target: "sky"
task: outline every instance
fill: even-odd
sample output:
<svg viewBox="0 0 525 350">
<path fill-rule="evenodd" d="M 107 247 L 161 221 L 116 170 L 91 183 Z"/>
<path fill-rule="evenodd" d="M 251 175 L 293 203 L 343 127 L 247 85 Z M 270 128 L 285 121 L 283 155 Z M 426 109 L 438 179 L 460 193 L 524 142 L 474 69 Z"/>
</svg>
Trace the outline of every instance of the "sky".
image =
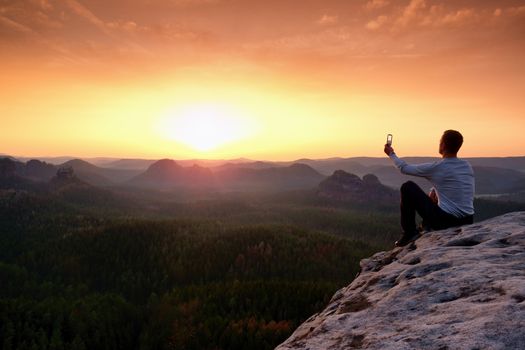
<svg viewBox="0 0 525 350">
<path fill-rule="evenodd" d="M 436 156 L 440 136 L 445 129 L 458 129 L 465 137 L 461 156 L 525 156 L 525 0 L 465 0 L 443 1 L 419 0 L 71 0 L 0 0 L 0 153 L 21 156 L 56 156 L 144 158 L 246 158 L 276 160 L 362 156 L 381 156 L 387 133 L 393 134 L 393 146 L 399 156 Z"/>
</svg>

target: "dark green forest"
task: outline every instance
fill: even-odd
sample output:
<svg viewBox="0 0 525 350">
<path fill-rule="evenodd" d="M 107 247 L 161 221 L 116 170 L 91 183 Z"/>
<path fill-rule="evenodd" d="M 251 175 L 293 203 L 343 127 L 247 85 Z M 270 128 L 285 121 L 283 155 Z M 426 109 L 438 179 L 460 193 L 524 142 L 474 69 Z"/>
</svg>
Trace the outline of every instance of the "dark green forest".
<svg viewBox="0 0 525 350">
<path fill-rule="evenodd" d="M 357 206 L 320 202 L 308 191 L 276 194 L 220 195 L 193 200 L 160 193 L 128 193 L 90 188 L 73 188 L 68 190 L 50 191 L 0 190 L 0 349 L 271 349 L 286 339 L 301 322 L 324 307 L 336 290 L 350 283 L 359 270 L 359 261 L 377 251 L 391 248 L 399 233 L 397 204 Z M 525 210 L 524 204 L 477 200 L 478 218 L 485 218 L 514 210 Z"/>
</svg>

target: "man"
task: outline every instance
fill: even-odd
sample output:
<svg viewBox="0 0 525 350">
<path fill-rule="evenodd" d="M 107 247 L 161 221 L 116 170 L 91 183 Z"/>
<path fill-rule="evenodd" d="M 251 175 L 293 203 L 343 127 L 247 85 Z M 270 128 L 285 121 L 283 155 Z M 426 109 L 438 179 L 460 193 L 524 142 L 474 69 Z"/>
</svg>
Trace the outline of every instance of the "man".
<svg viewBox="0 0 525 350">
<path fill-rule="evenodd" d="M 474 192 L 474 175 L 471 165 L 466 161 L 458 158 L 457 154 L 463 142 L 463 137 L 457 130 L 447 130 L 442 135 L 439 146 L 439 152 L 442 156 L 442 160 L 432 163 L 411 165 L 398 158 L 390 144 L 386 144 L 383 151 L 388 155 L 403 174 L 423 177 L 430 181 L 434 188 L 428 196 L 418 185 L 411 181 L 405 182 L 401 187 L 401 224 L 403 231 L 402 238 L 395 242 L 395 246 L 403 246 L 419 237 L 419 233 L 416 228 L 415 217 L 416 212 L 421 216 L 425 225 L 432 229 L 443 229 L 472 223 L 474 212 L 473 202 Z"/>
</svg>

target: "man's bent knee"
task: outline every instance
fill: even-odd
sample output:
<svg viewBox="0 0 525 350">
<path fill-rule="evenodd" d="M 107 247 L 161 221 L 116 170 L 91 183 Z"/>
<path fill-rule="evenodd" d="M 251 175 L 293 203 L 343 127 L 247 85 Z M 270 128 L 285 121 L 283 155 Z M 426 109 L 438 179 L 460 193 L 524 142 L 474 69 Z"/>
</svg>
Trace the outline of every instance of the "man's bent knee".
<svg viewBox="0 0 525 350">
<path fill-rule="evenodd" d="M 403 183 L 400 189 L 402 193 L 405 193 L 415 188 L 416 188 L 420 187 L 414 182 L 412 181 L 408 181 L 404 183 Z"/>
</svg>

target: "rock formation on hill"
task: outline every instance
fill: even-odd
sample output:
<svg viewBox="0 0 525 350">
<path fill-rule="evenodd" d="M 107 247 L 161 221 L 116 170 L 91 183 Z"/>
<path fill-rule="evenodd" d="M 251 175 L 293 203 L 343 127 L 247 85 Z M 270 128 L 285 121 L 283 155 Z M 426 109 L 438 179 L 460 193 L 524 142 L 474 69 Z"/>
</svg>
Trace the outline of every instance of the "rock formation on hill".
<svg viewBox="0 0 525 350">
<path fill-rule="evenodd" d="M 515 212 L 473 225 L 427 233 L 410 245 L 377 254 L 361 261 L 361 273 L 350 285 L 338 291 L 324 310 L 308 319 L 277 350 L 302 349 L 520 349 L 525 349 L 525 212 Z"/>
<path fill-rule="evenodd" d="M 194 164 L 192 167 L 183 167 L 170 159 L 162 159 L 150 165 L 145 172 L 135 177 L 129 181 L 129 185 L 142 186 L 156 188 L 190 187 L 212 187 L 214 182 L 212 173 L 209 169 Z"/>
<path fill-rule="evenodd" d="M 58 169 L 55 176 L 48 182 L 54 190 L 62 188 L 66 186 L 79 185 L 87 185 L 86 183 L 78 179 L 75 173 L 73 168 L 69 166 L 63 166 Z"/>
<path fill-rule="evenodd" d="M 2 157 L 4 158 L 0 158 L 0 178 L 5 178 L 13 176 L 16 173 L 17 167 L 16 161 L 12 159 L 7 157 Z"/>
<path fill-rule="evenodd" d="M 65 168 L 72 168 L 76 176 L 83 181 L 95 186 L 109 186 L 113 184 L 113 181 L 104 173 L 103 169 L 88 162 L 80 159 L 74 159 L 64 163 L 59 166 Z"/>
<path fill-rule="evenodd" d="M 4 157 L 0 159 L 0 177 L 8 177 L 15 176 L 22 177 L 27 180 L 42 182 L 47 182 L 56 174 L 56 167 L 51 164 L 32 159 L 25 163 L 16 160 L 8 157 Z"/>
<path fill-rule="evenodd" d="M 29 179 L 36 181 L 49 181 L 55 175 L 57 170 L 55 166 L 46 162 L 42 162 L 38 160 L 33 159 L 26 162 L 22 175 Z"/>
<path fill-rule="evenodd" d="M 319 184 L 317 193 L 319 197 L 344 202 L 350 202 L 357 203 L 374 201 L 375 202 L 389 202 L 387 203 L 397 202 L 398 192 L 388 187 L 381 184 L 376 176 L 371 174 L 367 174 L 362 179 L 355 175 L 341 170 L 337 170 L 329 177 Z"/>
</svg>

